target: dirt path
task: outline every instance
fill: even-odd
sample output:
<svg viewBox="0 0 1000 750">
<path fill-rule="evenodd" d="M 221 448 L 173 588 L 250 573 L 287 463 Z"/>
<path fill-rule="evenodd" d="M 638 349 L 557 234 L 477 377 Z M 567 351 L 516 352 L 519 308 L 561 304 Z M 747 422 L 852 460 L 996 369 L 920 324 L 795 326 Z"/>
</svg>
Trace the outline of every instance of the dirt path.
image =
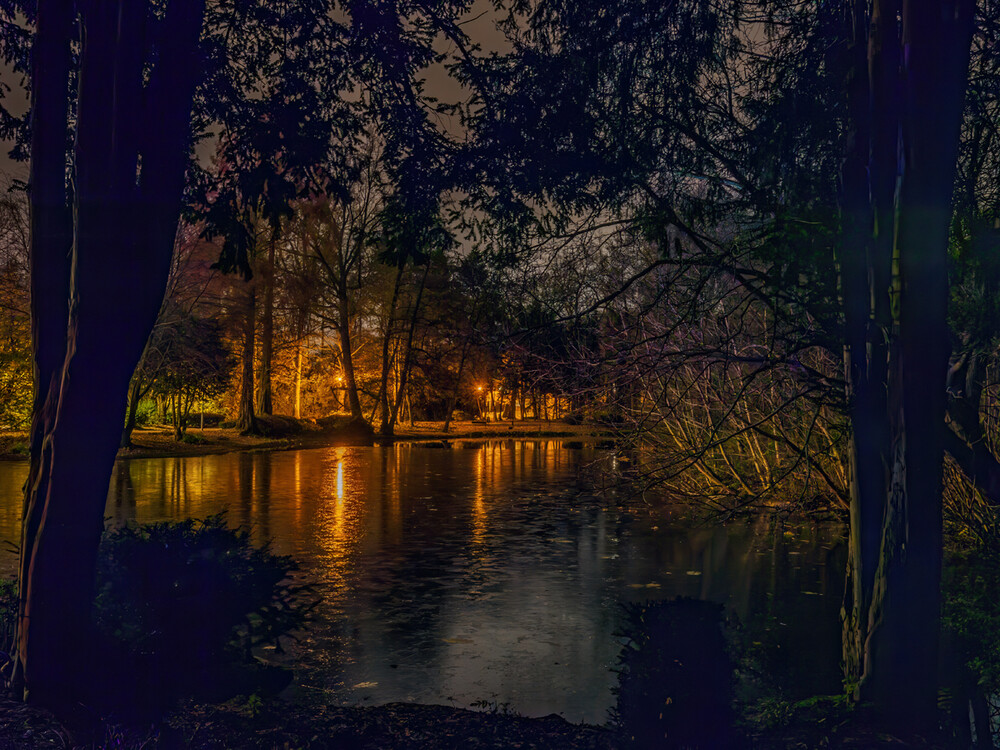
<svg viewBox="0 0 1000 750">
<path fill-rule="evenodd" d="M 216 428 L 189 428 L 186 442 L 177 442 L 169 428 L 136 429 L 133 435 L 134 448 L 120 451 L 119 458 L 166 457 L 213 454 L 253 450 L 281 450 L 353 444 L 338 435 L 336 431 L 326 431 L 316 428 L 283 437 L 258 437 L 241 435 L 237 429 Z M 418 422 L 413 425 L 403 425 L 396 432 L 395 441 L 429 441 L 504 438 L 529 438 L 544 437 L 581 439 L 607 437 L 606 431 L 595 425 L 570 425 L 562 422 L 528 421 L 490 423 L 466 422 L 452 422 L 448 433 L 443 432 L 443 422 Z M 28 458 L 26 432 L 0 432 L 0 460 L 24 460 Z"/>
</svg>

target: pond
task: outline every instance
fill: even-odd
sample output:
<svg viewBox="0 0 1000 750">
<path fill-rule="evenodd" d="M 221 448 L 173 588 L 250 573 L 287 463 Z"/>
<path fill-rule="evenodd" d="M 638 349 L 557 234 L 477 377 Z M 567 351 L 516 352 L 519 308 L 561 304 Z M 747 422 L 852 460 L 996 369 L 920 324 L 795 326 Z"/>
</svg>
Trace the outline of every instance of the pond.
<svg viewBox="0 0 1000 750">
<path fill-rule="evenodd" d="M 842 530 L 813 524 L 776 528 L 764 520 L 701 528 L 673 519 L 666 505 L 632 497 L 618 477 L 615 454 L 594 444 L 546 440 L 504 440 L 339 448 L 124 460 L 116 465 L 106 510 L 110 524 L 204 517 L 225 509 L 230 524 L 250 526 L 257 541 L 271 540 L 274 551 L 294 556 L 317 585 L 321 600 L 313 626 L 278 659 L 296 668 L 296 678 L 288 697 L 348 704 L 412 701 L 461 706 L 486 703 L 533 716 L 558 713 L 570 720 L 604 724 L 613 699 L 621 603 L 686 595 L 724 603 L 769 654 L 768 669 L 791 696 L 839 691 L 839 611 L 844 573 Z M 25 463 L 0 463 L 0 542 L 17 542 Z M 17 558 L 0 554 L 0 573 L 13 574 Z"/>
</svg>

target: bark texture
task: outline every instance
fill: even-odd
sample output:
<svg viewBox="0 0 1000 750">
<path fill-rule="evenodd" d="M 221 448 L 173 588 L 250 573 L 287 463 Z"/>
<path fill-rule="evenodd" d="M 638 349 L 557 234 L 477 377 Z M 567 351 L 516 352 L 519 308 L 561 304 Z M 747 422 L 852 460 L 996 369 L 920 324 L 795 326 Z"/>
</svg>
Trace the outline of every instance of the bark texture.
<svg viewBox="0 0 1000 750">
<path fill-rule="evenodd" d="M 120 438 L 130 378 L 154 323 L 166 283 L 180 207 L 204 0 L 175 0 L 167 6 L 160 49 L 147 81 L 142 76 L 151 52 L 145 45 L 149 7 L 146 2 L 86 2 L 76 5 L 83 22 L 73 163 L 75 194 L 66 189 L 71 38 L 74 32 L 75 4 L 58 0 L 39 0 L 32 80 L 34 125 L 31 174 L 32 232 L 32 311 L 37 382 L 29 480 L 26 486 L 19 580 L 19 608 L 15 689 L 25 698 L 63 712 L 86 697 L 92 642 L 89 636 L 94 571 L 110 477 Z"/>
<path fill-rule="evenodd" d="M 952 190 L 972 30 L 972 3 L 965 0 L 937 3 L 875 1 L 869 16 L 866 3 L 852 3 L 852 45 L 848 61 L 850 131 L 844 160 L 842 212 L 844 222 L 841 272 L 845 313 L 847 368 L 852 425 L 851 546 L 844 615 L 844 661 L 848 680 L 857 686 L 857 697 L 872 701 L 890 721 L 913 728 L 929 728 L 936 720 L 942 538 L 941 498 L 948 355 L 947 301 L 948 291 L 947 253 Z"/>
</svg>

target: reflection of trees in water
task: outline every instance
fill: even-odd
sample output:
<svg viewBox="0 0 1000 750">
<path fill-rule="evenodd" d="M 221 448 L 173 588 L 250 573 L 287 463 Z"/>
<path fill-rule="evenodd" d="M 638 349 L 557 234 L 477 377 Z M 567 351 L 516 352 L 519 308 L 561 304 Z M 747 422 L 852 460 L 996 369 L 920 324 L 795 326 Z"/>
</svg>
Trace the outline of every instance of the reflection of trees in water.
<svg viewBox="0 0 1000 750">
<path fill-rule="evenodd" d="M 839 663 L 840 636 L 838 615 L 843 589 L 844 548 L 841 531 L 809 524 L 774 529 L 766 519 L 706 528 L 668 528 L 658 510 L 643 520 L 622 512 L 615 520 L 616 536 L 625 540 L 615 567 L 627 601 L 670 599 L 680 595 L 724 603 L 746 628 L 750 641 L 759 642 L 767 657 L 764 666 L 791 693 L 837 692 L 840 680 Z M 652 530 L 659 523 L 666 528 Z"/>
<path fill-rule="evenodd" d="M 129 505 L 134 506 L 135 502 L 135 494 L 131 471 L 132 461 L 116 461 L 112 478 L 111 497 L 114 507 L 119 508 L 123 505 Z"/>
<path fill-rule="evenodd" d="M 581 701 L 600 705 L 604 669 L 614 659 L 618 601 L 669 598 L 682 594 L 724 602 L 771 649 L 773 674 L 792 674 L 788 684 L 817 685 L 815 691 L 837 689 L 821 682 L 825 674 L 839 680 L 837 627 L 843 566 L 833 531 L 811 526 L 774 530 L 765 522 L 692 529 L 673 527 L 667 509 L 588 490 L 598 454 L 589 447 L 566 449 L 560 441 L 505 440 L 489 442 L 460 441 L 435 449 L 412 445 L 121 461 L 113 477 L 108 511 L 118 524 L 137 515 L 141 521 L 209 515 L 229 505 L 231 523 L 253 524 L 256 542 L 273 535 L 277 552 L 297 556 L 321 583 L 321 618 L 297 650 L 304 681 L 329 686 L 346 680 L 379 682 L 377 700 L 401 700 L 417 692 L 430 701 L 438 690 L 470 690 L 494 680 L 518 681 L 530 662 L 538 690 L 590 691 Z M 503 672 L 520 658 L 517 674 Z M 499 676 L 483 676 L 487 662 Z M 609 472 L 606 484 L 622 480 Z"/>
</svg>

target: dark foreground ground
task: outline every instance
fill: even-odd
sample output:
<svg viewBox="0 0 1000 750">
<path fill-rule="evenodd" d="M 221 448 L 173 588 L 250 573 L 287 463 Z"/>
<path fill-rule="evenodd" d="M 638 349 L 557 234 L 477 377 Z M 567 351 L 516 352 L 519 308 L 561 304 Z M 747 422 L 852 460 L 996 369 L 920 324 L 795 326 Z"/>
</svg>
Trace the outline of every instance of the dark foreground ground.
<svg viewBox="0 0 1000 750">
<path fill-rule="evenodd" d="M 242 750 L 457 750 L 461 749 L 614 750 L 627 747 L 652 748 L 670 747 L 661 743 L 629 744 L 610 729 L 569 723 L 557 716 L 531 719 L 487 711 L 471 711 L 458 708 L 397 703 L 378 707 L 305 707 L 276 702 L 257 704 L 252 700 L 237 700 L 218 706 L 186 706 L 160 727 L 104 725 L 93 738 L 74 737 L 46 712 L 7 700 L 0 700 L 0 750 L 33 750 L 43 748 L 113 748 L 117 750 L 159 750 L 179 748 Z M 815 748 L 873 749 L 946 748 L 948 744 L 918 737 L 892 735 L 876 731 L 859 715 L 839 719 L 804 717 L 780 728 L 753 732 L 733 746 L 733 750 L 811 750 Z"/>
</svg>

